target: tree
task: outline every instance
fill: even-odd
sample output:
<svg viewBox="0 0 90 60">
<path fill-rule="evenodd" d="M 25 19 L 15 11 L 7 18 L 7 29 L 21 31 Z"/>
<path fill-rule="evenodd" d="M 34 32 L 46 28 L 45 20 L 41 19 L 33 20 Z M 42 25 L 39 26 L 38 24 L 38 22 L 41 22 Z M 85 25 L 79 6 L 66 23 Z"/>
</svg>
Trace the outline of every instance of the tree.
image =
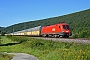
<svg viewBox="0 0 90 60">
<path fill-rule="evenodd" d="M 5 36 L 5 32 L 1 32 L 1 36 Z"/>
</svg>

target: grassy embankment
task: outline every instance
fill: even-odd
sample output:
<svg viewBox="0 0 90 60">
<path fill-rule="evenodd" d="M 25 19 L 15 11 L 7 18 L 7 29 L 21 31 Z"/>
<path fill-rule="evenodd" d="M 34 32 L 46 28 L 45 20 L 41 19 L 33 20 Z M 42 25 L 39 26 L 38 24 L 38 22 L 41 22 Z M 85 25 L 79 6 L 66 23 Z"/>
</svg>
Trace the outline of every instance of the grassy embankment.
<svg viewBox="0 0 90 60">
<path fill-rule="evenodd" d="M 3 53 L 5 51 L 2 52 L 1 50 L 4 50 L 6 48 L 1 48 L 5 46 L 5 44 L 10 43 L 8 42 L 12 43 L 12 41 L 7 39 L 6 37 L 2 37 L 0 36 L 0 60 L 11 60 L 12 57 L 13 59 L 13 55 L 10 55 Z M 8 46 L 7 45 L 7 47 L 8 47 Z"/>
<path fill-rule="evenodd" d="M 0 52 L 15 52 L 19 53 L 17 52 L 22 53 L 26 53 L 31 54 L 35 56 L 41 60 L 90 60 L 90 44 L 81 44 L 69 43 L 55 42 L 51 41 L 47 41 L 39 39 L 32 38 L 28 37 L 30 38 L 26 37 L 10 37 L 11 36 L 7 37 L 10 38 L 7 42 L 9 43 L 6 43 L 6 41 L 4 45 L 3 43 L 4 46 L 0 46 Z M 4 41 L 8 40 L 7 39 L 6 37 L 2 37 L 4 39 L 5 38 L 5 40 Z M 9 40 L 11 39 L 12 41 Z M 16 42 L 13 42 L 14 41 Z"/>
</svg>

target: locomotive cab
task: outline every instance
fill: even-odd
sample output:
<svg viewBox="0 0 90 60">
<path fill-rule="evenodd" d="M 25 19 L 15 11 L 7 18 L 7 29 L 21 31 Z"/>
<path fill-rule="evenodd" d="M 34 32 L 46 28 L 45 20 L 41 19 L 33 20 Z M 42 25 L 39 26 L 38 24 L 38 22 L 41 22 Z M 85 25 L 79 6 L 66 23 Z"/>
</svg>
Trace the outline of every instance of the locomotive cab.
<svg viewBox="0 0 90 60">
<path fill-rule="evenodd" d="M 62 28 L 61 30 L 63 31 L 61 33 L 62 37 L 68 37 L 72 35 L 70 31 L 70 28 L 68 24 L 64 23 L 65 24 L 61 24 Z"/>
</svg>

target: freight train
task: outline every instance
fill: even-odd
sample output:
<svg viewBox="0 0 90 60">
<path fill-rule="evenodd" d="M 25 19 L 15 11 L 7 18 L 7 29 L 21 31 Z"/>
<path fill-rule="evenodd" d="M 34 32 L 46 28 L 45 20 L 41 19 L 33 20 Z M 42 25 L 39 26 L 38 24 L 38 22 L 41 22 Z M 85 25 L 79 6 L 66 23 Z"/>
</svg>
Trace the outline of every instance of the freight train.
<svg viewBox="0 0 90 60">
<path fill-rule="evenodd" d="M 72 35 L 71 30 L 70 32 L 70 28 L 68 24 L 64 22 L 62 22 L 57 24 L 46 26 L 39 26 L 32 28 L 27 29 L 20 31 L 15 32 L 8 34 L 10 35 L 23 36 L 40 36 L 49 37 L 53 37 L 57 38 L 58 37 L 66 37 L 67 38 Z"/>
</svg>

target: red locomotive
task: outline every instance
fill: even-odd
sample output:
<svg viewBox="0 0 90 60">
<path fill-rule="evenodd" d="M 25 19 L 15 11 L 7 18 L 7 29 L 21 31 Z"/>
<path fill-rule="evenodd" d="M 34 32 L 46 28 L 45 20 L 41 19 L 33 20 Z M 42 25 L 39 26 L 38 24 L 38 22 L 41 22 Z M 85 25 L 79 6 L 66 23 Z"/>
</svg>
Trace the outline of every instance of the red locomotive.
<svg viewBox="0 0 90 60">
<path fill-rule="evenodd" d="M 67 23 L 63 22 L 61 22 L 61 23 L 53 25 L 47 26 L 43 26 L 41 30 L 41 35 L 47 37 L 45 36 L 58 37 L 66 37 L 67 38 L 72 35 L 70 29 L 69 25 Z"/>
</svg>

